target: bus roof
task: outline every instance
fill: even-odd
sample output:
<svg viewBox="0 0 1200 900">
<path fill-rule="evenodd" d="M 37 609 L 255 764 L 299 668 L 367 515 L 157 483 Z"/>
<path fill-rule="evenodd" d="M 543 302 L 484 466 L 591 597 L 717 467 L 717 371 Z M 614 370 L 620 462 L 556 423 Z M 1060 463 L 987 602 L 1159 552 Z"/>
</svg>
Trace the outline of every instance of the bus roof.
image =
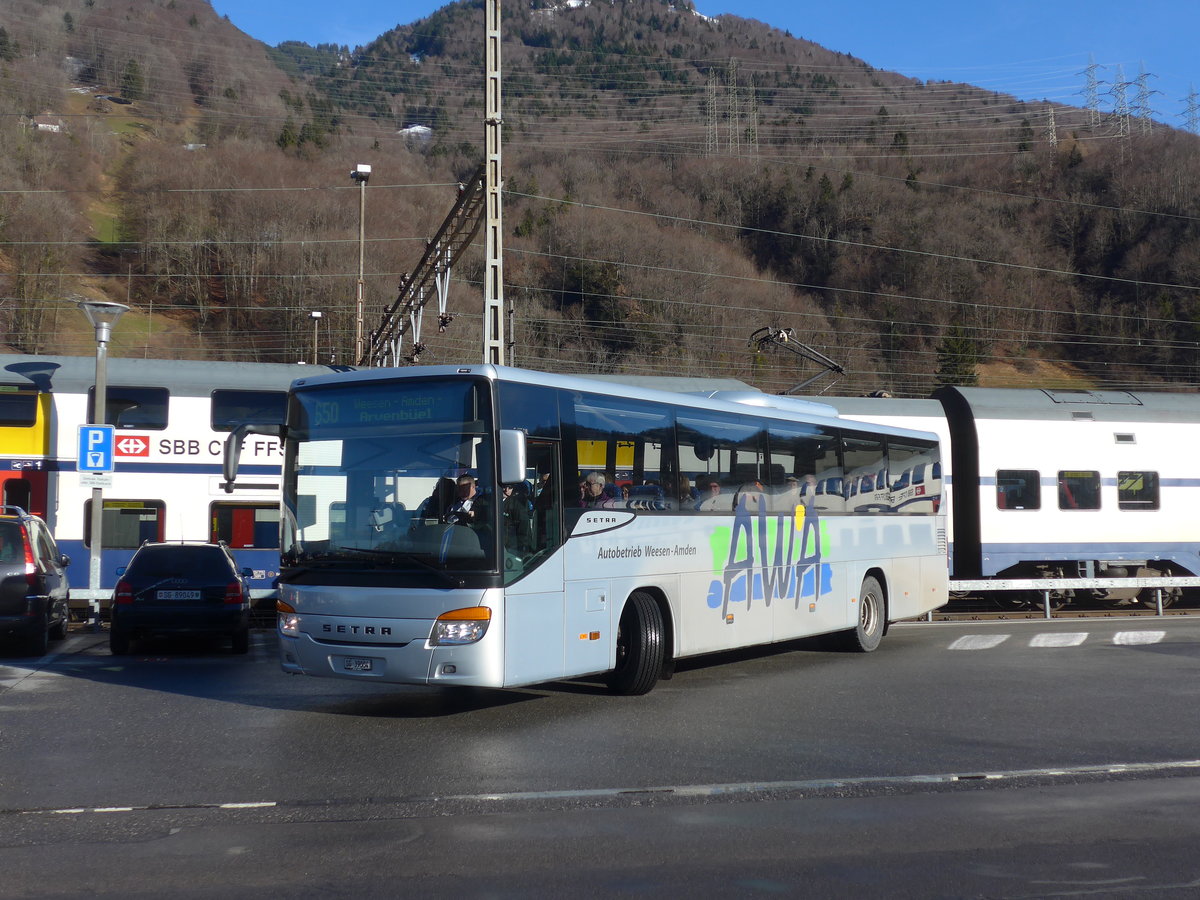
<svg viewBox="0 0 1200 900">
<path fill-rule="evenodd" d="M 839 419 L 835 407 L 796 397 L 766 394 L 737 381 L 741 388 L 735 391 L 695 389 L 705 381 L 723 381 L 719 379 L 668 379 L 685 390 L 673 390 L 636 384 L 616 378 L 556 374 L 512 367 L 477 364 L 460 366 L 424 366 L 360 370 L 298 379 L 294 388 L 320 387 L 326 385 L 390 380 L 400 378 L 465 376 L 520 383 L 577 391 L 614 394 L 626 398 L 688 406 L 701 410 L 715 410 L 744 415 L 750 413 L 788 421 L 806 421 L 831 427 L 863 427 L 863 423 Z M 936 440 L 936 435 L 929 432 L 889 426 L 872 424 L 871 431 Z"/>
</svg>

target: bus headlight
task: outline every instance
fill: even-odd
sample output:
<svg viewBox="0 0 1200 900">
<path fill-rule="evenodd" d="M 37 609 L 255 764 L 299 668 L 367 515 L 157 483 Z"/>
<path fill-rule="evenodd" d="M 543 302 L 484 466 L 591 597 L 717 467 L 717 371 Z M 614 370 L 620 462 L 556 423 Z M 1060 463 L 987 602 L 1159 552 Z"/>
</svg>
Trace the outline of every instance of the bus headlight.
<svg viewBox="0 0 1200 900">
<path fill-rule="evenodd" d="M 278 627 L 281 634 L 292 638 L 300 636 L 300 617 L 291 605 L 281 601 L 277 601 Z"/>
<path fill-rule="evenodd" d="M 437 618 L 429 642 L 434 645 L 457 645 L 477 642 L 485 635 L 491 618 L 491 609 L 486 607 L 471 607 L 446 612 Z"/>
</svg>

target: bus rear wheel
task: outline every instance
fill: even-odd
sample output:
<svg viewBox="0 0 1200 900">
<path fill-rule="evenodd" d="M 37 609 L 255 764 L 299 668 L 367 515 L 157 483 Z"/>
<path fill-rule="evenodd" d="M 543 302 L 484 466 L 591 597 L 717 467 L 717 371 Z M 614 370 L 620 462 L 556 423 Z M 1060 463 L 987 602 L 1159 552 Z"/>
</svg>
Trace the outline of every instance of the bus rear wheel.
<svg viewBox="0 0 1200 900">
<path fill-rule="evenodd" d="M 858 618 L 856 626 L 837 635 L 841 649 L 854 652 L 871 652 L 878 648 L 882 639 L 886 623 L 886 597 L 878 579 L 868 575 L 864 580 L 860 589 L 858 603 Z"/>
<path fill-rule="evenodd" d="M 657 604 L 649 594 L 637 590 L 630 596 L 621 614 L 616 641 L 616 664 L 606 682 L 613 693 L 628 695 L 641 695 L 650 691 L 658 681 L 663 670 L 665 659 L 665 629 L 661 612 Z"/>
</svg>

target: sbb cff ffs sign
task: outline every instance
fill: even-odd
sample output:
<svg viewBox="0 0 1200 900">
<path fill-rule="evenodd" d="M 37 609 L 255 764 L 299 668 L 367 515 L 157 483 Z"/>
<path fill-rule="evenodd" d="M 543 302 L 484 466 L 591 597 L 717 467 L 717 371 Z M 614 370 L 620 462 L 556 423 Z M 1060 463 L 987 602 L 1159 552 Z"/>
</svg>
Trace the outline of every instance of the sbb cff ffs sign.
<svg viewBox="0 0 1200 900">
<path fill-rule="evenodd" d="M 116 442 L 116 455 L 126 457 L 148 457 L 150 449 L 150 440 L 145 437 L 133 435 L 120 437 Z"/>
</svg>

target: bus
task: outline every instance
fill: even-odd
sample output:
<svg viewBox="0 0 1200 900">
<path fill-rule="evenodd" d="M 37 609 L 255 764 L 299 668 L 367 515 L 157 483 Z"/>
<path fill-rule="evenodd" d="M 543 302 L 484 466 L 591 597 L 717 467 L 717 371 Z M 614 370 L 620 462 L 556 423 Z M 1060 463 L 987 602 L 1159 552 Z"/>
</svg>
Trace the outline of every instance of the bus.
<svg viewBox="0 0 1200 900">
<path fill-rule="evenodd" d="M 278 619 L 281 666 L 288 673 L 403 684 L 513 687 L 601 674 L 615 694 L 645 694 L 685 657 L 824 634 L 846 649 L 873 651 L 892 621 L 919 616 L 946 603 L 948 580 L 938 440 L 928 433 L 842 420 L 828 405 L 751 391 L 683 393 L 491 365 L 366 370 L 301 378 L 291 385 L 285 425 L 239 426 L 227 441 L 225 484 L 233 488 L 242 441 L 251 433 L 280 437 L 284 450 Z"/>
</svg>

